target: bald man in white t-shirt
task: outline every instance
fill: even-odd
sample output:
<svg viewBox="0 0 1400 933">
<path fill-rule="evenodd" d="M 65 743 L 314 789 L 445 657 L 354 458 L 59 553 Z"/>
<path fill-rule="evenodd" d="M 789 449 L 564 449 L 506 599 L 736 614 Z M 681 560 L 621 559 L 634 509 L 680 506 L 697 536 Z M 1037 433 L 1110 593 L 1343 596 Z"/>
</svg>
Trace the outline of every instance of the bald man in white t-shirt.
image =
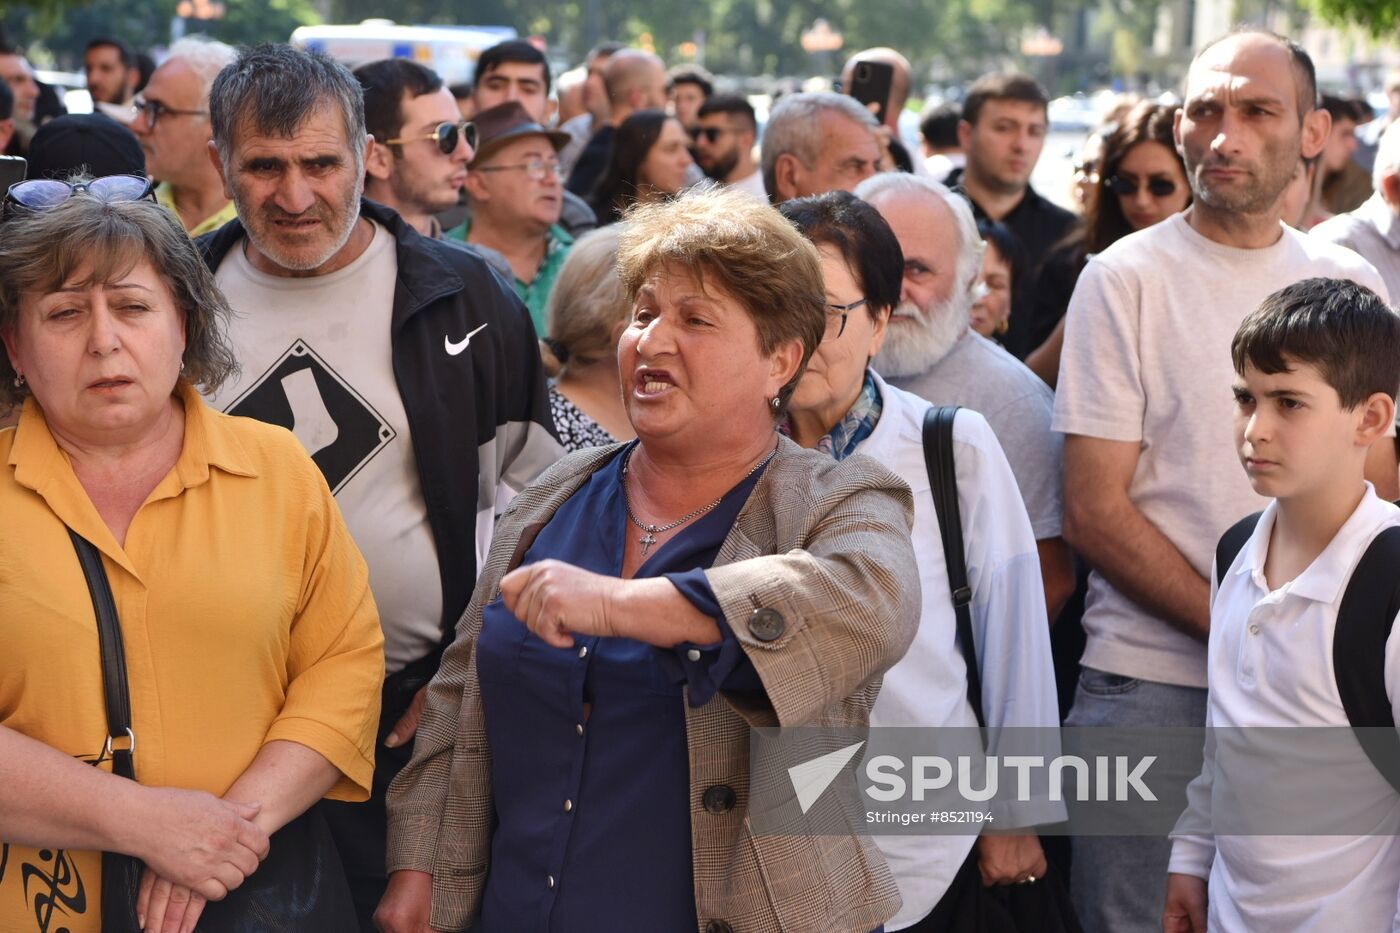
<svg viewBox="0 0 1400 933">
<path fill-rule="evenodd" d="M 1301 235 L 1281 223 L 1281 197 L 1298 159 L 1319 154 L 1328 134 L 1330 117 L 1317 107 L 1313 65 L 1301 47 L 1269 32 L 1231 33 L 1200 51 L 1189 72 L 1175 136 L 1195 197 L 1187 212 L 1124 238 L 1089 262 L 1071 298 L 1053 428 L 1064 434 L 1064 536 L 1093 569 L 1083 623 L 1088 637 L 1069 725 L 1155 728 L 1204 725 L 1210 565 L 1217 539 L 1230 524 L 1264 506 L 1238 466 L 1231 431 L 1233 405 L 1230 342 L 1241 320 L 1269 293 L 1312 275 L 1348 278 L 1386 295 L 1376 270 L 1353 252 Z M 1074 840 L 1071 888 L 1086 933 L 1131 933 L 1160 930 L 1169 845 L 1165 838 L 1080 837 Z M 1396 496 L 1397 476 L 1393 441 L 1374 447 L 1367 475 L 1387 499 Z"/>
</svg>

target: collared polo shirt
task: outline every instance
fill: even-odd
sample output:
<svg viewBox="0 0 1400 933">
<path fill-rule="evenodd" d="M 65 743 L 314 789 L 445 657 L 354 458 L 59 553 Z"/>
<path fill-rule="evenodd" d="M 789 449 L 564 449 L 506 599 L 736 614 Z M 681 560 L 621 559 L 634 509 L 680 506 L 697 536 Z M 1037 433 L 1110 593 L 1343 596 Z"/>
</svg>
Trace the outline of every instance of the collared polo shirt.
<svg viewBox="0 0 1400 933">
<path fill-rule="evenodd" d="M 1327 546 L 1299 576 L 1271 591 L 1263 572 L 1277 513 L 1277 502 L 1270 502 L 1232 566 L 1221 570 L 1213 601 L 1209 647 L 1209 700 L 1206 724 L 1214 728 L 1346 727 L 1349 723 L 1336 682 L 1332 649 L 1338 611 L 1352 573 L 1367 547 L 1383 529 L 1400 524 L 1400 509 L 1378 498 L 1368 482 L 1363 500 Z M 1229 933 L 1269 930 L 1391 930 L 1396 917 L 1397 881 L 1400 877 L 1400 837 L 1381 834 L 1364 836 L 1175 835 L 1169 870 L 1209 880 L 1209 929 Z M 1400 806 L 1390 785 L 1363 755 L 1351 760 L 1328 763 L 1328 777 L 1345 796 L 1327 804 L 1342 809 Z M 1194 825 L 1208 825 L 1215 800 L 1211 777 L 1217 772 L 1211 743 L 1207 742 L 1205 767 L 1188 792 Z M 1400 719 L 1400 638 L 1393 631 L 1385 648 L 1385 681 L 1396 715 Z"/>
<path fill-rule="evenodd" d="M 546 233 L 546 252 L 534 278 L 528 284 L 515 276 L 511 277 L 513 287 L 528 309 L 537 334 L 545 335 L 548 298 L 574 239 L 562 226 L 555 224 L 549 227 Z M 472 219 L 469 215 L 465 222 L 447 233 L 447 238 L 468 242 Z"/>
</svg>

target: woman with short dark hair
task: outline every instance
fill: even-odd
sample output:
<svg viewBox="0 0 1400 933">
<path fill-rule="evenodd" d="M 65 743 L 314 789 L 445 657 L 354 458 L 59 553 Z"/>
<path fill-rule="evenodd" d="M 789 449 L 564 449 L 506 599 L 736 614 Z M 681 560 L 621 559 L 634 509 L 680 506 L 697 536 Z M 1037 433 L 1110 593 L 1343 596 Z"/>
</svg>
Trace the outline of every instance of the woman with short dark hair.
<svg viewBox="0 0 1400 933">
<path fill-rule="evenodd" d="M 784 202 L 778 210 L 818 247 L 826 293 L 827 323 L 824 336 L 790 402 L 786 428 L 795 442 L 842 463 L 869 457 L 898 474 L 913 490 L 915 519 L 912 531 L 922 605 L 918 632 L 908 652 L 888 671 L 870 718 L 876 726 L 944 728 L 954 744 L 959 730 L 980 726 L 968 695 L 969 672 L 959 637 L 925 451 L 923 422 L 931 402 L 889 385 L 869 367 L 890 328 L 911 326 L 890 316 L 900 299 L 904 257 L 895 234 L 878 210 L 847 192 L 836 192 Z M 1059 723 L 1037 546 L 1016 480 L 992 429 L 981 415 L 963 408 L 954 417 L 952 439 L 970 598 L 969 611 L 987 727 L 995 738 L 1004 727 L 1037 726 L 1052 736 Z M 1047 863 L 1030 823 L 1064 819 L 1061 806 L 1031 803 L 1015 823 L 1002 812 L 995 836 L 876 836 L 876 841 L 896 877 L 904 901 L 892 927 L 934 931 L 957 929 L 949 917 L 962 885 L 1007 884 L 1044 878 Z"/>
</svg>

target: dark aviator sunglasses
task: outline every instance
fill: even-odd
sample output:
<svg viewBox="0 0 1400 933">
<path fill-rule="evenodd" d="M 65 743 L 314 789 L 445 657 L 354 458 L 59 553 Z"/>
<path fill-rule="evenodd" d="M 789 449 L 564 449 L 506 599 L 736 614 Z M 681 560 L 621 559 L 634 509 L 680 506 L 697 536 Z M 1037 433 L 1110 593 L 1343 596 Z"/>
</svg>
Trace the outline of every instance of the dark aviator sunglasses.
<svg viewBox="0 0 1400 933">
<path fill-rule="evenodd" d="M 450 155 L 457 149 L 459 134 L 464 138 L 468 147 L 476 150 L 479 138 L 477 125 L 471 122 L 449 122 L 439 123 L 431 133 L 383 140 L 385 144 L 397 145 L 415 141 L 434 140 L 443 155 Z"/>
</svg>

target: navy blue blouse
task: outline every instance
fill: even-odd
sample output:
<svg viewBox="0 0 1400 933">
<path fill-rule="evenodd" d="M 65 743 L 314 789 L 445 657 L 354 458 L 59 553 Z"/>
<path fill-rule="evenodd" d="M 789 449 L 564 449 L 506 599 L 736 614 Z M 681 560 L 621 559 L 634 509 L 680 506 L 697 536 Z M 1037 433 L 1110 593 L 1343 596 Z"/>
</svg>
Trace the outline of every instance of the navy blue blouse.
<svg viewBox="0 0 1400 933">
<path fill-rule="evenodd" d="M 719 689 L 761 690 L 761 681 L 725 621 L 705 575 L 760 475 L 761 469 L 732 489 L 715 509 L 695 521 L 654 552 L 637 571 L 636 578 L 666 576 L 698 609 L 716 620 L 723 637 L 714 644 L 659 649 L 628 638 L 577 637 L 573 649 L 553 648 L 536 637 L 497 599 L 486 607 L 476 653 L 486 731 L 490 743 L 496 818 L 479 932 L 693 931 L 697 927 L 691 861 L 689 758 L 683 701 L 701 707 Z M 552 558 L 604 575 L 621 576 L 626 533 L 642 534 L 627 519 L 621 482 L 625 452 L 596 472 L 555 514 L 523 557 L 522 565 Z"/>
</svg>

